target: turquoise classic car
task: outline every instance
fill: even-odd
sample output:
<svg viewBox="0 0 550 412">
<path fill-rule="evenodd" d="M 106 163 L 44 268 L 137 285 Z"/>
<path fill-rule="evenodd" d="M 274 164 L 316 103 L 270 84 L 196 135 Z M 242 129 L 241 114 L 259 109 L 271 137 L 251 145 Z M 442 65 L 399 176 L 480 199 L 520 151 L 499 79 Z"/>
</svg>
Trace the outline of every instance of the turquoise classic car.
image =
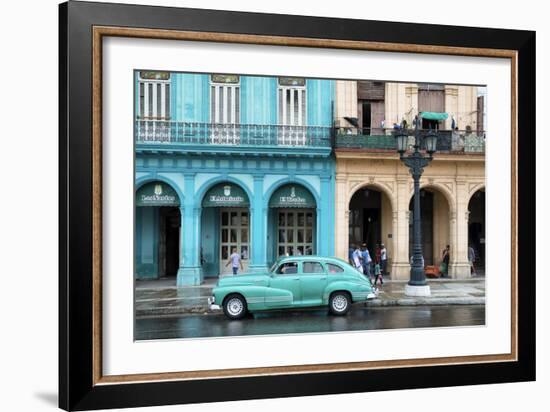
<svg viewBox="0 0 550 412">
<path fill-rule="evenodd" d="M 226 316 L 231 319 L 241 319 L 249 312 L 293 308 L 328 306 L 330 313 L 337 315 L 344 315 L 350 310 L 352 303 L 377 298 L 377 292 L 371 285 L 369 280 L 342 259 L 314 256 L 282 257 L 274 264 L 269 272 L 228 276 L 221 278 L 213 290 L 213 296 L 209 298 L 209 303 L 212 310 L 222 309 Z"/>
</svg>

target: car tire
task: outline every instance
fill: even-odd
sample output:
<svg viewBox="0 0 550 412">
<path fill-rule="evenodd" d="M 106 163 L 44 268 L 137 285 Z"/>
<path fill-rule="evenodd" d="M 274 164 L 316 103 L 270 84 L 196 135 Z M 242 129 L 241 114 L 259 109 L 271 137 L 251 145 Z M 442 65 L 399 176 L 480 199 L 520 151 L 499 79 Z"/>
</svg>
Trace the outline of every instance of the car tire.
<svg viewBox="0 0 550 412">
<path fill-rule="evenodd" d="M 223 305 L 223 311 L 226 316 L 230 319 L 234 320 L 238 320 L 244 318 L 247 313 L 247 306 L 246 301 L 242 295 L 236 294 L 232 294 L 227 296 L 224 300 Z"/>
<path fill-rule="evenodd" d="M 345 315 L 350 311 L 352 302 L 349 293 L 345 292 L 335 292 L 330 296 L 329 303 L 329 310 L 331 314 L 339 316 Z"/>
</svg>

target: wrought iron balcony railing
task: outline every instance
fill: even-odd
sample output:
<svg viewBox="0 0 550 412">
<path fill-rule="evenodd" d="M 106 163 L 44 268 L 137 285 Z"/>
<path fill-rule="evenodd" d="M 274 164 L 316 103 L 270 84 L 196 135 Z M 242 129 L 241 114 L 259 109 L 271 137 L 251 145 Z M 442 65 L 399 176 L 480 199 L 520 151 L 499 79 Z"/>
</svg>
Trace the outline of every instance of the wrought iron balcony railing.
<svg viewBox="0 0 550 412">
<path fill-rule="evenodd" d="M 274 125 L 202 123 L 156 120 L 135 120 L 135 137 L 136 143 L 168 143 L 198 145 L 262 146 L 305 147 L 332 148 L 332 142 L 333 128 L 318 126 L 296 126 Z"/>
<path fill-rule="evenodd" d="M 373 150 L 392 151 L 396 151 L 396 143 L 393 134 L 394 129 L 366 129 L 340 128 L 336 129 L 335 146 L 336 149 L 343 148 Z M 441 152 L 458 153 L 462 152 L 467 153 L 485 153 L 485 132 L 478 133 L 470 130 L 439 130 L 437 133 L 438 137 L 437 144 L 437 151 Z M 409 138 L 409 144 L 411 151 L 414 144 L 414 130 L 408 130 Z M 421 133 L 421 137 L 425 136 L 429 131 L 424 129 Z M 421 139 L 421 148 L 424 145 Z"/>
</svg>

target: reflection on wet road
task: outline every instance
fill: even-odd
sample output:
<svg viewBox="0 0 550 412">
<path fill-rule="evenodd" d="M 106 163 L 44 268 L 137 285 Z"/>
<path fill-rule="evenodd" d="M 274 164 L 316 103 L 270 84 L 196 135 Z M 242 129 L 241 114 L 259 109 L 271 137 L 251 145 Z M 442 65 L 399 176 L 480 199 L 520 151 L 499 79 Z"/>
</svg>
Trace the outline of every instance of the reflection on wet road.
<svg viewBox="0 0 550 412">
<path fill-rule="evenodd" d="M 329 315 L 325 309 L 302 311 L 287 311 L 259 313 L 239 321 L 228 320 L 222 314 L 190 315 L 175 317 L 149 318 L 137 319 L 135 326 L 135 340 L 234 336 L 276 334 L 310 333 L 366 330 L 466 326 L 485 325 L 485 305 L 386 307 L 367 307 L 356 305 L 347 316 L 339 317 Z"/>
</svg>

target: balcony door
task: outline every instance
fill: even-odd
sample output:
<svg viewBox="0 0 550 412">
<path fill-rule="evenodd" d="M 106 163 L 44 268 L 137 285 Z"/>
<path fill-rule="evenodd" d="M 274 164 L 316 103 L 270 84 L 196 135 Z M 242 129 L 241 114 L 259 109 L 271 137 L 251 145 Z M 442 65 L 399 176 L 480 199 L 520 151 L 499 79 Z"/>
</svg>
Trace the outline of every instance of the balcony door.
<svg viewBox="0 0 550 412">
<path fill-rule="evenodd" d="M 418 106 L 420 112 L 445 112 L 445 89 L 444 85 L 430 84 L 419 84 L 418 93 Z M 425 119 L 422 119 L 422 129 L 444 129 L 445 123 L 441 121 Z"/>
<path fill-rule="evenodd" d="M 137 135 L 139 141 L 170 141 L 170 129 L 169 125 L 171 105 L 170 104 L 170 94 L 171 90 L 170 77 L 170 73 L 166 72 L 140 71 L 138 81 L 138 91 L 139 99 L 137 111 Z"/>
<path fill-rule="evenodd" d="M 210 95 L 211 105 L 210 117 L 211 121 L 211 130 L 210 134 L 211 142 L 217 144 L 240 144 L 240 77 L 237 75 L 211 75 Z"/>
<path fill-rule="evenodd" d="M 278 113 L 280 129 L 278 135 L 278 143 L 281 145 L 296 146 L 302 146 L 306 144 L 306 80 L 301 78 L 280 77 L 278 89 Z"/>
</svg>

